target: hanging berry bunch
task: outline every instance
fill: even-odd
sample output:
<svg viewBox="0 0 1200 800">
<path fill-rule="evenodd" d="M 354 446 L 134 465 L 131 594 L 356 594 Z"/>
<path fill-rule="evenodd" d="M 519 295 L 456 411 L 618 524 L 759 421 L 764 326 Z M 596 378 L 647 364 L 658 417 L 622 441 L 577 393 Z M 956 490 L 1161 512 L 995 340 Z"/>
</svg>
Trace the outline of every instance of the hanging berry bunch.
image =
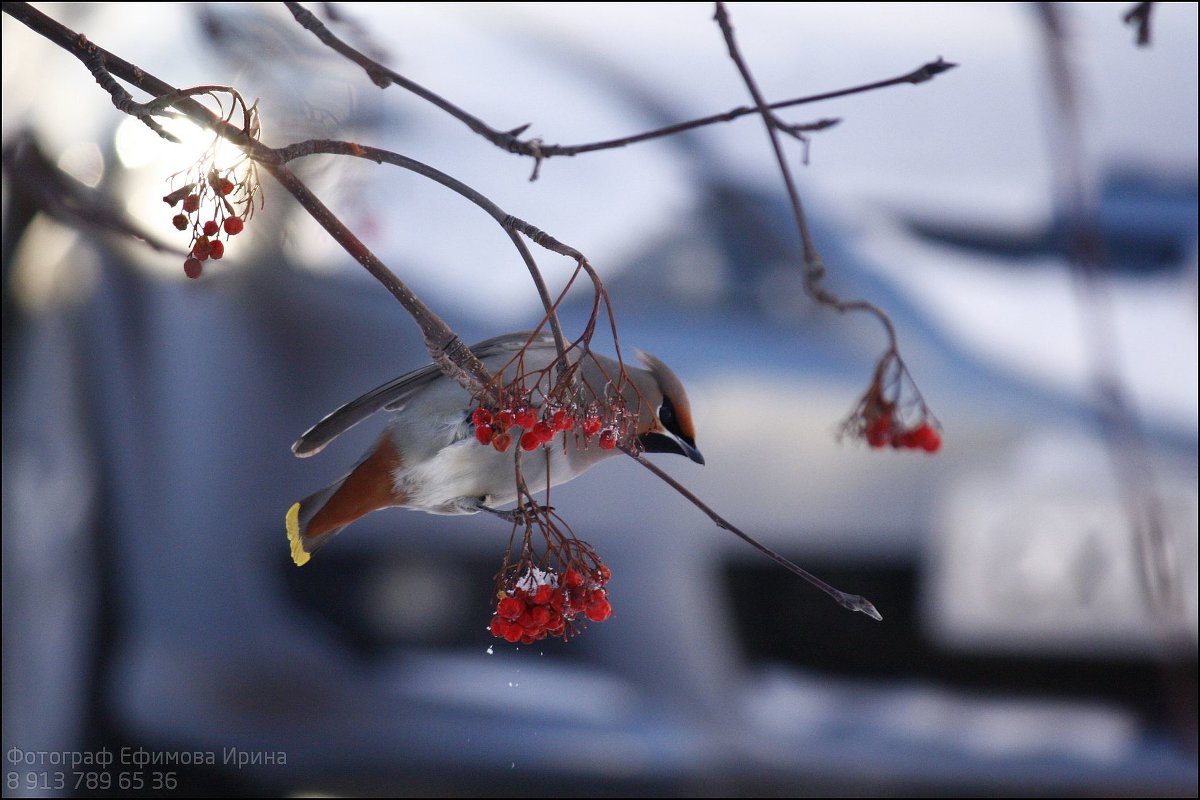
<svg viewBox="0 0 1200 800">
<path fill-rule="evenodd" d="M 202 274 L 204 261 L 221 259 L 225 255 L 226 242 L 242 232 L 254 213 L 256 204 L 261 208 L 262 196 L 255 163 L 243 155 L 230 165 L 217 165 L 215 156 L 220 140 L 218 136 L 192 168 L 173 177 L 190 181 L 162 198 L 173 209 L 179 204 L 181 211 L 173 216 L 172 223 L 177 230 L 190 232 L 189 254 L 184 263 L 184 271 L 188 278 L 197 279 Z M 248 106 L 237 91 L 228 87 L 201 87 L 186 94 L 203 94 L 214 99 L 221 106 L 224 122 L 230 122 L 236 111 L 242 111 L 242 131 L 249 137 L 257 137 L 259 130 L 258 115 L 255 106 Z M 227 112 L 221 99 L 226 93 L 233 99 Z"/>
<path fill-rule="evenodd" d="M 929 453 L 936 453 L 941 447 L 940 427 L 913 383 L 903 362 L 894 350 L 889 350 L 878 363 L 871 384 L 854 411 L 842 424 L 842 435 L 864 440 L 873 450 L 889 446 L 896 449 L 919 449 Z"/>
<path fill-rule="evenodd" d="M 633 445 L 637 439 L 632 435 L 636 422 L 636 415 L 628 412 L 623 406 L 607 405 L 593 402 L 584 407 L 574 404 L 563 406 L 548 402 L 535 406 L 528 392 L 519 401 L 506 400 L 501 407 L 479 406 L 472 411 L 471 419 L 478 442 L 504 452 L 516 441 L 522 450 L 531 451 L 552 442 L 562 433 L 574 436 L 578 444 L 583 447 L 596 446 L 610 451 L 623 441 Z"/>
<path fill-rule="evenodd" d="M 634 387 L 625 375 L 607 376 L 604 386 L 598 389 L 585 383 L 580 368 L 581 358 L 560 374 L 555 373 L 557 362 L 541 370 L 526 371 L 519 355 L 508 367 L 498 372 L 493 384 L 485 393 L 485 400 L 472 411 L 470 418 L 477 442 L 505 453 L 514 443 L 525 451 L 532 451 L 570 436 L 578 448 L 597 447 L 610 451 L 620 446 L 636 451 L 639 445 L 636 435 L 638 410 L 630 407 L 620 387 Z M 516 372 L 516 377 L 506 381 L 504 375 Z M 582 359 L 590 357 L 585 349 Z"/>
<path fill-rule="evenodd" d="M 589 544 L 577 538 L 557 515 L 545 508 L 533 508 L 524 523 L 523 535 L 513 559 L 513 546 L 520 523 L 514 526 L 513 542 L 496 579 L 495 609 L 488 627 L 492 634 L 511 643 L 529 644 L 550 637 L 567 638 L 580 632 L 586 621 L 602 622 L 611 616 L 612 608 L 605 588 L 611 576 L 609 568 L 602 563 Z M 540 553 L 535 541 L 538 537 L 542 542 Z"/>
</svg>

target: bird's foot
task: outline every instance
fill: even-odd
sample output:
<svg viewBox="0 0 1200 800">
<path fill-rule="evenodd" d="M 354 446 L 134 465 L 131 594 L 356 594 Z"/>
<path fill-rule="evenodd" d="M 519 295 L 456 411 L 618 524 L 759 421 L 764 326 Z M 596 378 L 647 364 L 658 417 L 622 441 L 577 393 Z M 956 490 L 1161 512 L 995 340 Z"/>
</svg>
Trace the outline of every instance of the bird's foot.
<svg viewBox="0 0 1200 800">
<path fill-rule="evenodd" d="M 487 512 L 513 524 L 527 524 L 540 515 L 553 511 L 552 507 L 539 505 L 532 502 L 521 505 L 509 510 L 503 510 L 495 509 L 485 505 L 481 501 L 478 505 L 479 510 Z"/>
</svg>

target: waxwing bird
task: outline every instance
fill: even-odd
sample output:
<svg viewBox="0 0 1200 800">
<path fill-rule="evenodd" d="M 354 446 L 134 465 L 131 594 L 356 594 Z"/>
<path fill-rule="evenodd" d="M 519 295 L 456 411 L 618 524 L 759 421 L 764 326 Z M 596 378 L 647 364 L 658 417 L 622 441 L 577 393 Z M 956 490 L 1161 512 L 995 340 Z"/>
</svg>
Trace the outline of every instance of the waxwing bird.
<svg viewBox="0 0 1200 800">
<path fill-rule="evenodd" d="M 293 559 L 298 566 L 349 523 L 370 512 L 387 507 L 401 507 L 438 514 L 469 514 L 494 510 L 518 499 L 514 457 L 525 448 L 520 468 L 527 484 L 534 491 L 574 479 L 603 459 L 622 452 L 600 428 L 600 418 L 583 416 L 619 407 L 643 451 L 677 453 L 703 465 L 704 459 L 695 444 L 695 432 L 686 391 L 676 375 L 656 357 L 637 352 L 644 369 L 625 364 L 623 381 L 618 361 L 573 347 L 567 358 L 576 368 L 571 397 L 562 403 L 546 397 L 557 373 L 551 367 L 558 355 L 552 336 L 525 332 L 494 337 L 470 348 L 490 372 L 507 382 L 514 371 L 520 370 L 516 390 L 526 398 L 525 417 L 515 423 L 497 411 L 494 423 L 465 389 L 432 364 L 394 379 L 337 409 L 301 436 L 291 448 L 298 457 L 311 457 L 344 432 L 381 409 L 393 413 L 384 432 L 348 474 L 290 507 L 285 520 Z M 556 407 L 590 424 L 567 425 L 540 444 L 522 437 L 510 445 L 501 436 L 527 436 L 536 419 L 548 421 Z"/>
</svg>

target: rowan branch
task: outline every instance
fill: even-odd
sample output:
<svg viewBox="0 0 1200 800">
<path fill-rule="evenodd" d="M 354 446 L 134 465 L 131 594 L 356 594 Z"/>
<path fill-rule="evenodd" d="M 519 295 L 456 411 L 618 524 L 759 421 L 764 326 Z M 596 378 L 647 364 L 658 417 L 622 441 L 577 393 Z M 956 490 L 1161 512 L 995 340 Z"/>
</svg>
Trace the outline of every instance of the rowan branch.
<svg viewBox="0 0 1200 800">
<path fill-rule="evenodd" d="M 1148 46 L 1151 42 L 1151 16 L 1154 4 L 1153 2 L 1137 2 L 1123 17 L 1123 21 L 1136 29 L 1136 45 L 1141 46 Z"/>
<path fill-rule="evenodd" d="M 553 300 L 529 250 L 517 234 L 524 233 L 540 245 L 576 259 L 598 284 L 599 279 L 579 252 L 505 212 L 472 188 L 433 168 L 395 153 L 345 142 L 307 142 L 276 149 L 263 144 L 245 127 L 239 129 L 194 99 L 194 95 L 205 94 L 225 87 L 199 87 L 183 91 L 100 47 L 26 3 L 3 3 L 3 11 L 81 60 L 110 94 L 118 110 L 146 121 L 171 109 L 238 146 L 247 156 L 270 173 L 331 236 L 399 301 L 421 329 L 428 352 L 438 366 L 476 396 L 489 381 L 491 376 L 449 326 L 344 225 L 286 165 L 286 161 L 320 152 L 341 153 L 396 164 L 435 180 L 475 202 L 504 227 L 527 266 L 544 305 L 561 356 L 566 351 Z M 153 96 L 151 101 L 139 104 L 114 80 L 114 75 Z"/>
<path fill-rule="evenodd" d="M 828 595 L 848 610 L 860 612 L 878 621 L 882 621 L 882 616 L 870 601 L 859 595 L 850 594 L 839 590 L 813 575 L 770 548 L 762 544 L 735 526 L 706 504 L 697 496 L 659 467 L 630 449 L 623 448 L 625 453 L 666 483 L 710 518 L 719 528 L 729 531 L 796 575 Z"/>
<path fill-rule="evenodd" d="M 519 139 L 530 126 L 530 122 L 506 131 L 493 127 L 432 91 L 347 44 L 299 3 L 284 2 L 299 24 L 336 52 L 361 67 L 379 88 L 398 85 L 446 112 L 492 144 L 510 153 L 535 159 L 530 181 L 537 179 L 542 161 L 558 156 L 570 156 L 617 148 L 677 134 L 716 123 L 730 122 L 741 117 L 760 112 L 757 107 L 740 107 L 628 136 L 589 143 L 568 145 L 546 144 L 540 138 Z M 877 90 L 906 83 L 917 85 L 957 66 L 939 57 L 905 74 L 884 80 L 769 104 L 769 109 L 776 110 Z M 805 133 L 823 130 L 839 123 L 838 118 L 798 124 L 780 123 L 782 130 L 806 142 Z"/>
<path fill-rule="evenodd" d="M 1187 638 L 1185 593 L 1168 531 L 1147 437 L 1137 419 L 1120 371 L 1114 312 L 1105 276 L 1112 272 L 1096 205 L 1095 179 L 1085 161 L 1085 122 L 1081 112 L 1078 80 L 1070 57 L 1067 27 L 1056 4 L 1039 2 L 1047 71 L 1053 100 L 1052 144 L 1056 206 L 1065 211 L 1068 237 L 1065 255 L 1072 270 L 1088 351 L 1088 369 L 1098 420 L 1109 457 L 1119 481 L 1118 488 L 1136 548 L 1141 589 L 1155 625 L 1166 640 Z"/>
</svg>

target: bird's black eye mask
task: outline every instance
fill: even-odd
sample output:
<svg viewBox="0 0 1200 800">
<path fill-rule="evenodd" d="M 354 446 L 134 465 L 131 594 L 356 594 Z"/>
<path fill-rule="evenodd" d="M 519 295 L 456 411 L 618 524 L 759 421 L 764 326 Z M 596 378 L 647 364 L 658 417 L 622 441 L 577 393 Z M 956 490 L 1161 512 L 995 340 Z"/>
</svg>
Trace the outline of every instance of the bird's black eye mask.
<svg viewBox="0 0 1200 800">
<path fill-rule="evenodd" d="M 695 443 L 693 439 L 682 432 L 673 404 L 669 398 L 664 398 L 663 402 L 658 411 L 658 418 L 664 429 L 694 447 Z"/>
</svg>

